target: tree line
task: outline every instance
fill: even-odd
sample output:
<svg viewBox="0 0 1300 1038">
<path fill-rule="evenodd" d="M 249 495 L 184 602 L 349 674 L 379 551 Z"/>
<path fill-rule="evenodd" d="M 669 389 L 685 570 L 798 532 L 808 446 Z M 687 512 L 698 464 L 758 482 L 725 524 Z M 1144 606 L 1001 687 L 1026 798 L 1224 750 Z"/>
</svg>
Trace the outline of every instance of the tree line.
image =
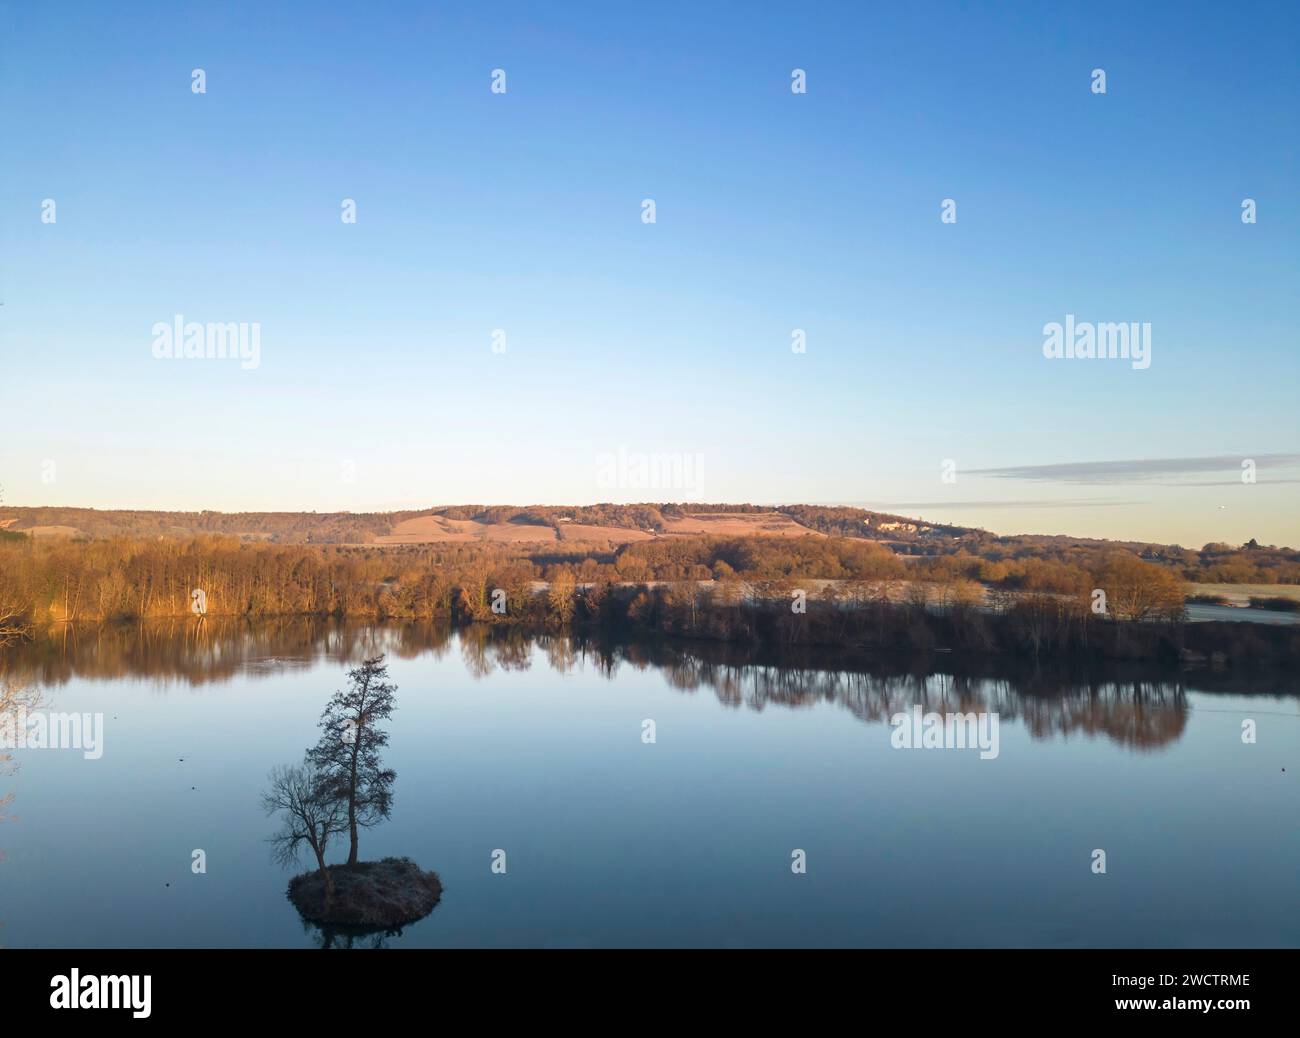
<svg viewBox="0 0 1300 1038">
<path fill-rule="evenodd" d="M 999 605 L 998 596 L 1053 596 L 1096 609 L 1095 590 L 1106 591 L 1105 615 L 1132 620 L 1175 617 L 1182 612 L 1183 584 L 1174 569 L 1121 552 L 1100 553 L 1069 563 L 1032 558 L 993 560 L 961 555 L 906 559 L 875 543 L 850 538 L 664 537 L 611 549 L 569 551 L 507 544 L 412 545 L 394 549 L 253 543 L 215 536 L 184 540 L 8 540 L 0 543 L 0 633 L 49 622 L 134 620 L 189 615 L 199 589 L 207 615 L 261 617 L 301 615 L 569 623 L 580 611 L 580 599 L 595 600 L 616 586 L 712 581 L 726 600 L 770 596 L 783 581 L 831 581 L 847 585 L 849 599 L 862 598 L 868 585 L 897 600 L 906 586 L 920 585 L 923 600 L 987 607 Z"/>
</svg>

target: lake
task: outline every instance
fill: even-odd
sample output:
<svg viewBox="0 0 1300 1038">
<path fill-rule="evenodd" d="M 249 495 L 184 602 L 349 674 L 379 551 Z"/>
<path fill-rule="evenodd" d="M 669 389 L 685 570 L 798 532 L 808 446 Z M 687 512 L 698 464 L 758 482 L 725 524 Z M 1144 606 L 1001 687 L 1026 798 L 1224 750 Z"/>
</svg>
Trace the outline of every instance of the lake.
<svg viewBox="0 0 1300 1038">
<path fill-rule="evenodd" d="M 206 623 L 76 629 L 0 654 L 5 679 L 40 684 L 48 710 L 103 714 L 103 754 L 93 760 L 77 749 L 18 749 L 18 773 L 0 779 L 13 818 L 0 823 L 0 944 L 8 947 L 617 946 L 1042 946 L 1294 946 L 1300 943 L 1300 700 L 1294 679 L 1117 668 L 1084 673 L 1025 666 L 853 661 L 828 651 L 762 658 L 733 647 L 662 642 L 605 643 L 504 628 Z M 392 818 L 360 835 L 362 858 L 405 855 L 440 874 L 446 893 L 430 916 L 393 934 L 325 933 L 302 922 L 284 894 L 291 873 L 272 861 L 267 839 L 277 826 L 259 805 L 272 766 L 297 761 L 316 738 L 319 712 L 358 660 L 385 652 L 398 693 L 385 760 L 397 773 Z M 971 746 L 902 748 L 892 717 L 978 713 L 997 727 L 996 754 Z M 193 851 L 205 852 L 206 873 L 191 871 Z M 493 852 L 505 851 L 505 874 L 492 871 Z M 1243 721 L 1254 721 L 1255 742 L 1243 742 Z"/>
</svg>

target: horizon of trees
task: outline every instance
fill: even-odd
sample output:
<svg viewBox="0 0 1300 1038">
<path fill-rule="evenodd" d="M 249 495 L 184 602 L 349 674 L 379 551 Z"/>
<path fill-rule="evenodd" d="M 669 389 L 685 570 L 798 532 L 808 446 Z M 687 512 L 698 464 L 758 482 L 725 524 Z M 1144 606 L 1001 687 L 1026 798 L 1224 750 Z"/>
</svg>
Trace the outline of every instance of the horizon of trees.
<svg viewBox="0 0 1300 1038">
<path fill-rule="evenodd" d="M 69 621 L 107 621 L 189 616 L 193 590 L 203 590 L 209 615 L 260 617 L 301 615 L 418 618 L 448 616 L 456 620 L 570 622 L 577 614 L 576 597 L 597 598 L 613 586 L 716 581 L 723 601 L 781 594 L 796 581 L 843 581 L 849 603 L 868 599 L 867 584 L 887 589 L 898 600 L 901 586 L 923 586 L 912 594 L 942 604 L 1009 604 L 1011 597 L 1041 595 L 1087 604 L 1094 589 L 1105 589 L 1111 615 L 1136 620 L 1181 613 L 1184 589 L 1176 568 L 1122 551 L 1093 551 L 1056 559 L 1025 557 L 984 558 L 965 554 L 907 558 L 869 541 L 849 538 L 671 537 L 638 542 L 615 549 L 563 545 L 461 544 L 411 545 L 399 549 L 251 543 L 208 535 L 186 541 L 117 539 L 80 541 L 22 539 L 0 543 L 0 619 L 0 628 L 21 635 L 35 625 Z"/>
</svg>

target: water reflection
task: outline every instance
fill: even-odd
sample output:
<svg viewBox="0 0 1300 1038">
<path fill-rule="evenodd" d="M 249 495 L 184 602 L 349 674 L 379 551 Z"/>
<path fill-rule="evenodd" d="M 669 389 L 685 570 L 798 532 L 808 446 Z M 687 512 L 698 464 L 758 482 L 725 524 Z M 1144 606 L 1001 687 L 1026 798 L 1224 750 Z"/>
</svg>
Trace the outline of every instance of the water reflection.
<svg viewBox="0 0 1300 1038">
<path fill-rule="evenodd" d="M 390 947 L 390 941 L 401 937 L 405 928 L 366 927 L 337 924 L 319 924 L 301 919 L 304 932 L 313 946 L 322 950 L 339 949 L 377 949 Z"/>
<path fill-rule="evenodd" d="M 866 723 L 887 723 L 892 715 L 920 703 L 926 711 L 997 712 L 1003 721 L 1019 720 L 1033 737 L 1043 739 L 1078 734 L 1103 737 L 1137 750 L 1160 747 L 1179 739 L 1188 721 L 1188 691 L 1300 695 L 1300 676 L 1202 672 L 1187 674 L 1129 664 L 1090 668 L 1034 666 L 1017 661 L 925 659 L 865 659 L 844 651 L 806 648 L 775 653 L 732 644 L 649 640 L 611 640 L 571 633 L 498 626 L 457 628 L 436 624 L 359 625 L 298 618 L 258 623 L 210 619 L 80 628 L 67 624 L 56 633 L 0 653 L 0 679 L 49 689 L 76 679 L 148 678 L 159 684 L 201 685 L 277 675 L 287 669 L 307 670 L 323 661 L 350 663 L 382 653 L 406 659 L 458 651 L 468 674 L 480 681 L 496 671 L 526 671 L 541 659 L 557 673 L 589 668 L 613 681 L 623 667 L 660 670 L 671 687 L 688 694 L 707 689 L 725 706 L 746 710 L 799 709 L 833 702 Z"/>
<path fill-rule="evenodd" d="M 0 944 L 60 946 L 540 946 L 1065 945 L 1105 947 L 1294 945 L 1294 865 L 1300 848 L 1292 825 L 1295 726 L 1297 678 L 1129 667 L 1029 666 L 943 654 L 924 659 L 868 658 L 822 649 L 762 653 L 738 645 L 609 639 L 509 627 L 373 626 L 302 621 L 251 624 L 209 620 L 120 627 L 66 627 L 54 637 L 0 652 L 0 680 L 41 690 L 50 709 L 103 710 L 119 723 L 102 761 L 64 753 L 29 754 L 19 776 L 0 775 L 0 798 L 15 789 L 23 821 L 0 826 L 10 861 L 0 866 Z M 406 695 L 394 716 L 391 766 L 404 777 L 393 819 L 364 840 L 367 856 L 405 855 L 436 868 L 454 894 L 428 919 L 399 929 L 303 923 L 284 897 L 285 875 L 267 861 L 268 821 L 257 808 L 268 767 L 294 759 L 322 733 L 314 723 L 345 668 L 385 653 Z M 927 713 L 999 714 L 1003 730 L 1003 763 L 986 767 L 973 754 L 899 755 L 890 747 L 889 719 L 918 705 Z M 1127 867 L 1123 882 L 1088 883 L 1088 850 L 1117 847 Z M 643 717 L 666 718 L 676 736 L 647 751 L 637 735 Z M 813 882 L 789 882 L 790 848 L 815 848 Z M 1240 723 L 1257 710 L 1270 729 L 1255 750 L 1242 743 Z M 488 865 L 495 848 L 509 848 L 520 881 L 500 879 Z M 202 846 L 222 866 L 205 877 L 191 874 L 191 849 Z M 65 899 L 50 891 L 96 890 L 97 898 Z M 707 869 L 680 868 L 707 847 Z"/>
</svg>

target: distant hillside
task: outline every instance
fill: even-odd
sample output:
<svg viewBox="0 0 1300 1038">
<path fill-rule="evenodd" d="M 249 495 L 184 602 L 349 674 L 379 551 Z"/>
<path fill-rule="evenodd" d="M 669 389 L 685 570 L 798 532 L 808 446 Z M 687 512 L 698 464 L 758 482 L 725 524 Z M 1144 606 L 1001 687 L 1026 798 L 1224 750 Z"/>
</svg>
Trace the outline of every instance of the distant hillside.
<svg viewBox="0 0 1300 1038">
<path fill-rule="evenodd" d="M 1200 549 L 1140 542 L 1034 534 L 999 536 L 983 530 L 929 523 L 915 518 L 839 506 L 645 503 L 578 506 L 451 506 L 387 513 L 258 512 L 254 513 L 125 511 L 54 507 L 30 508 L 0 507 L 0 541 L 28 536 L 42 540 L 127 538 L 187 540 L 199 535 L 222 535 L 243 541 L 287 545 L 348 545 L 396 551 L 422 545 L 479 546 L 509 550 L 525 556 L 574 557 L 628 549 L 647 542 L 677 540 L 848 538 L 874 542 L 901 556 L 980 559 L 987 564 L 980 578 L 996 583 L 1005 578 L 1000 569 L 1027 560 L 1094 570 L 1106 554 L 1120 551 L 1177 569 L 1190 581 L 1237 584 L 1300 584 L 1300 551 L 1252 542 L 1242 545 L 1208 544 Z"/>
<path fill-rule="evenodd" d="M 858 509 L 796 505 L 775 508 L 745 505 L 695 505 L 648 503 L 624 505 L 560 506 L 454 506 L 390 513 L 255 512 L 251 513 L 135 511 L 58 507 L 0 509 L 0 528 L 39 537 L 132 538 L 186 538 L 204 534 L 232 536 L 242 540 L 289 544 L 357 544 L 389 545 L 484 542 L 523 543 L 592 542 L 623 544 L 665 536 L 848 536 L 905 545 L 959 538 L 974 531 Z"/>
</svg>

